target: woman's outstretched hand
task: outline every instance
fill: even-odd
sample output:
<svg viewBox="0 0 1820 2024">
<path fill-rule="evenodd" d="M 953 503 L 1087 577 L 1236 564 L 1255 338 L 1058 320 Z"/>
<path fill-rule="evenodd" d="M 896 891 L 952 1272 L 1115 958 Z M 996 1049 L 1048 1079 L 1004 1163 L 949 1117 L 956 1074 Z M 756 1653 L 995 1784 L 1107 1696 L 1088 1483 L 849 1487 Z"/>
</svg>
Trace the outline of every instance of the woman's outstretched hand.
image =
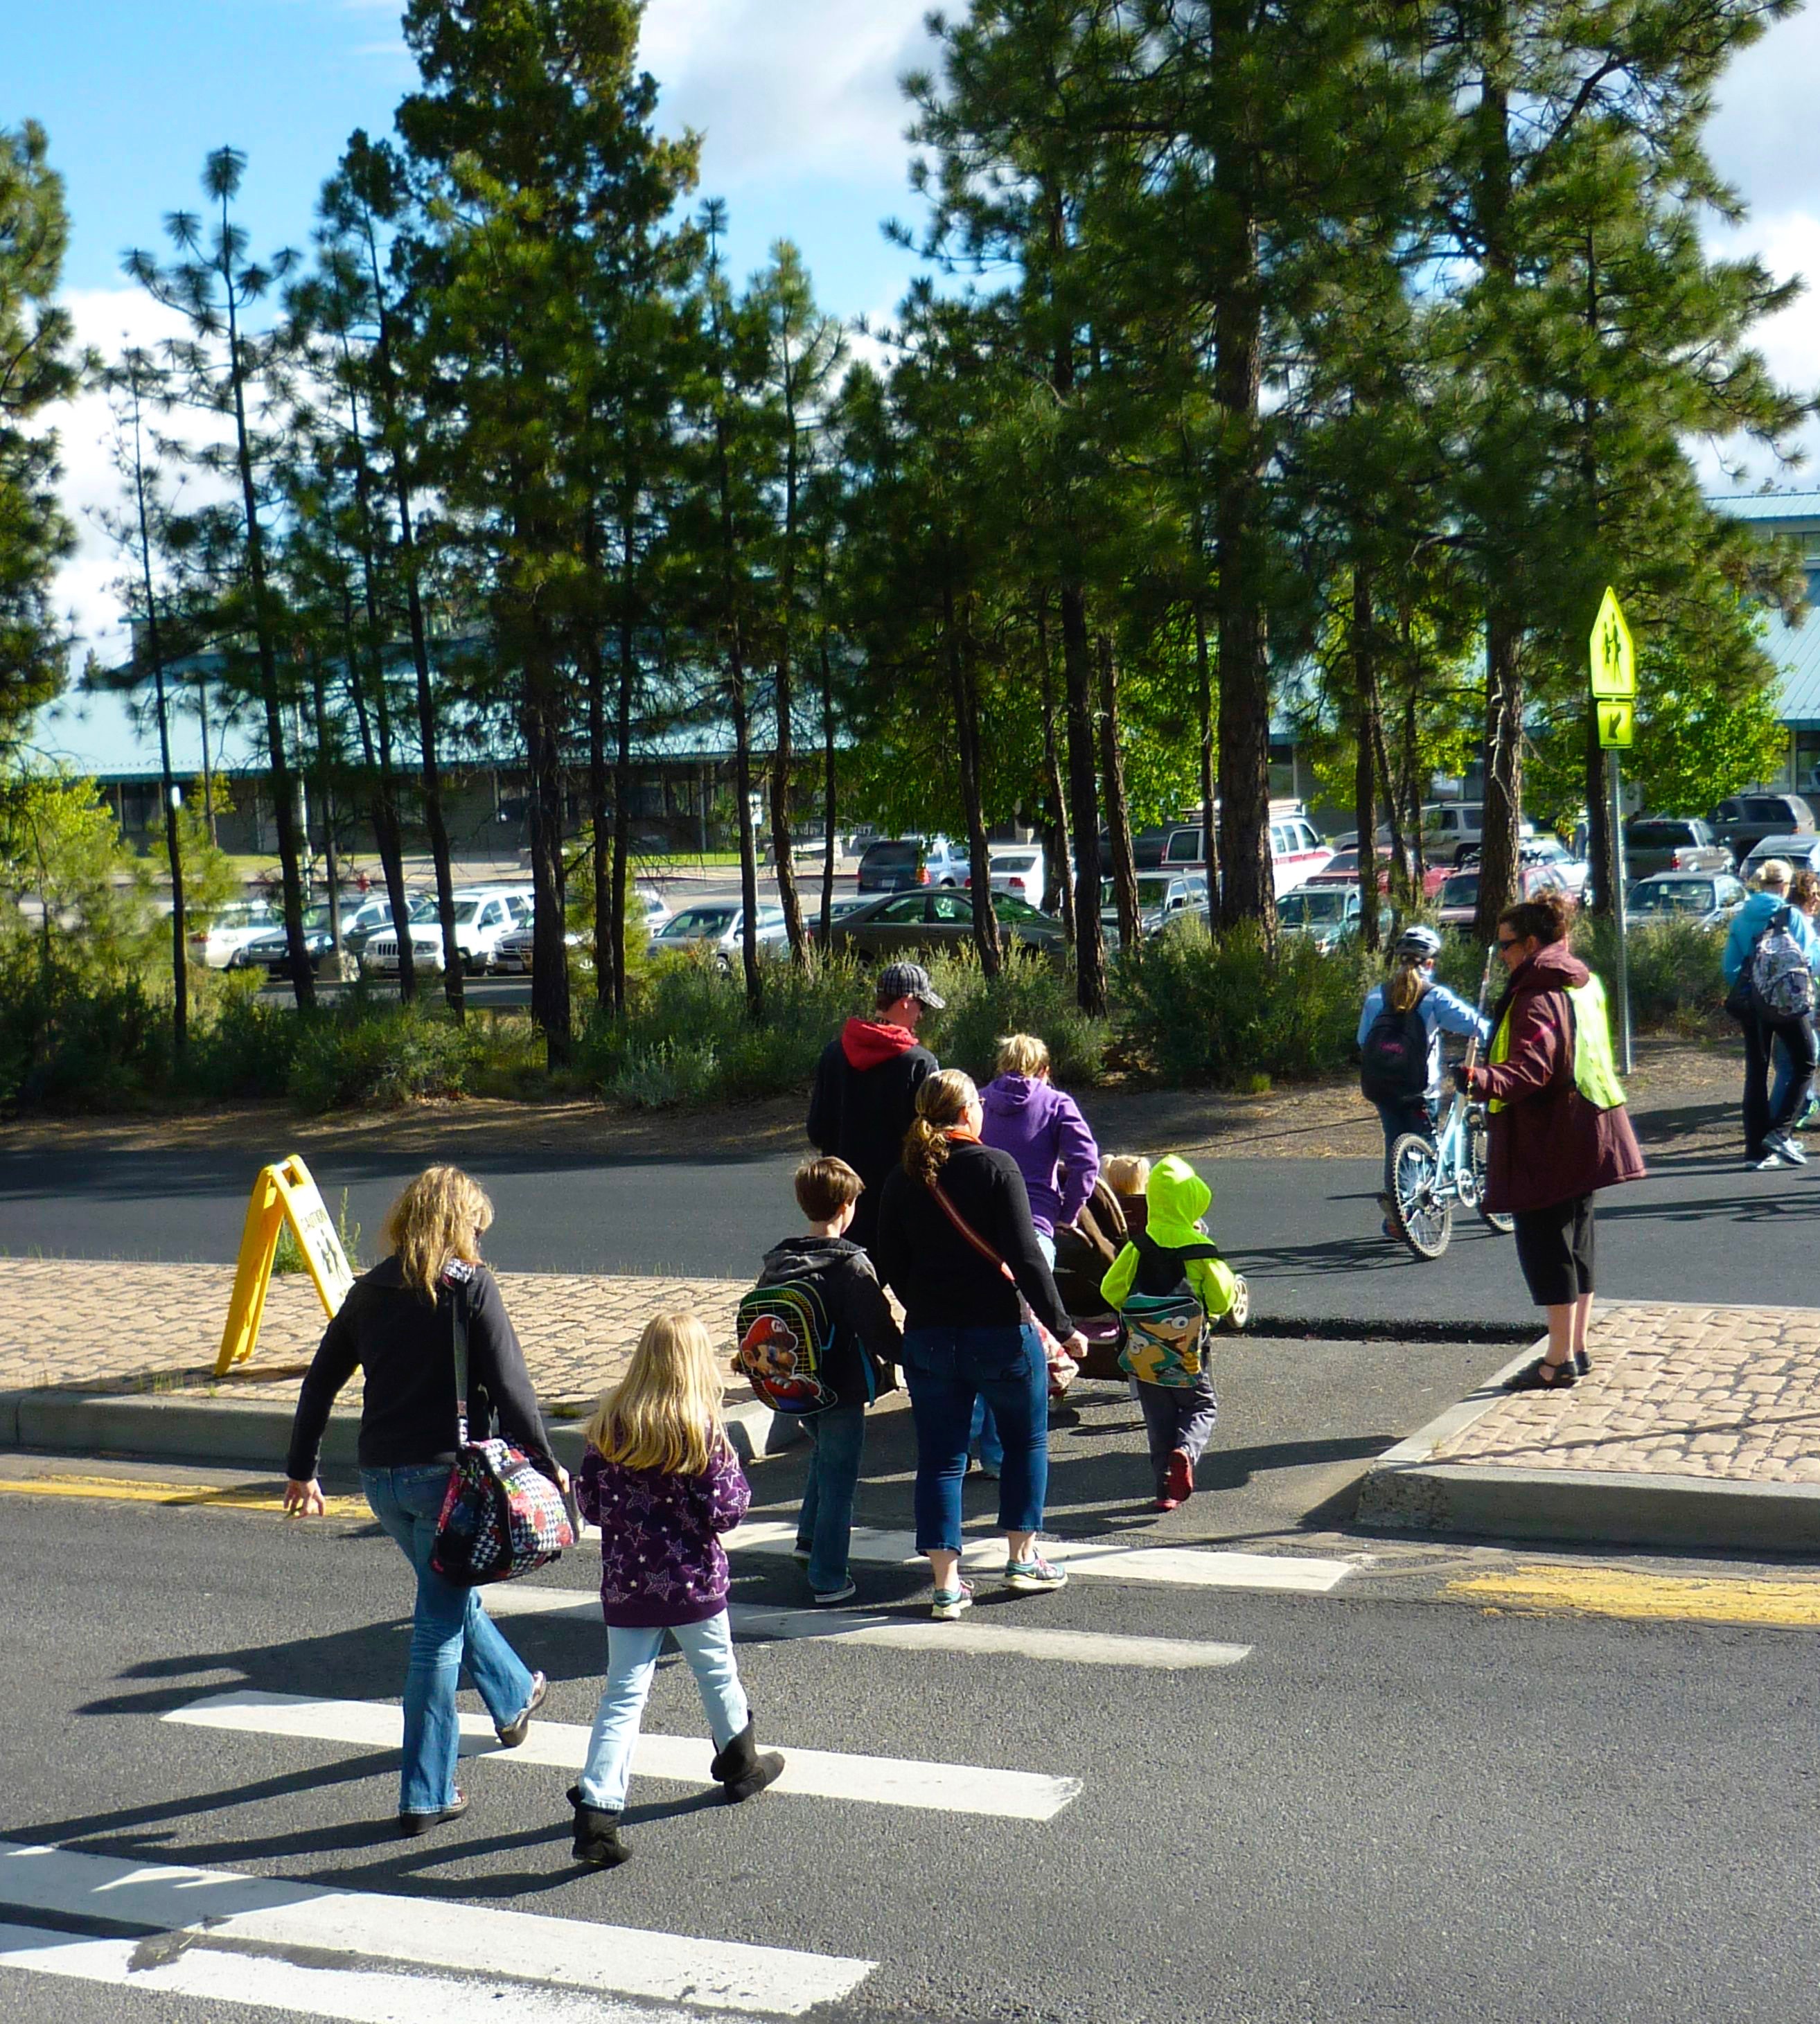
<svg viewBox="0 0 1820 2024">
<path fill-rule="evenodd" d="M 318 1481 L 314 1478 L 306 1482 L 288 1480 L 283 1500 L 284 1512 L 288 1516 L 310 1516 L 324 1515 L 325 1509 L 325 1502 Z"/>
</svg>

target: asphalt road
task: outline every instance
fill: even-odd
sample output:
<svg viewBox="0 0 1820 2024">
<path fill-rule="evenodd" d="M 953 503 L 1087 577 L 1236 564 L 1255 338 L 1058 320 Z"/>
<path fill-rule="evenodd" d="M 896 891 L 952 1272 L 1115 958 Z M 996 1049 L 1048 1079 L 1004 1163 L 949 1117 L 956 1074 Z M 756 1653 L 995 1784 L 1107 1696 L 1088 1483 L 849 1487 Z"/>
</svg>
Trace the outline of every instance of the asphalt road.
<svg viewBox="0 0 1820 2024">
<path fill-rule="evenodd" d="M 239 1872 L 438 1904 L 853 1957 L 875 1964 L 828 2024 L 1165 2024 L 1405 2017 L 1484 2024 L 1782 2024 L 1814 2014 L 1814 1685 L 1811 1633 L 1530 1618 L 1344 1585 L 1330 1595 L 1286 1596 L 1080 1579 L 1059 1596 L 1013 1601 L 989 1591 L 968 1622 L 1238 1642 L 1251 1648 L 1236 1664 L 1181 1670 L 807 1640 L 741 1644 L 741 1667 L 765 1737 L 778 1744 L 1078 1778 L 1079 1795 L 1044 1820 L 776 1792 L 734 1812 L 676 1784 L 635 1780 L 626 1826 L 635 1859 L 610 1876 L 578 1872 L 568 1862 L 561 1769 L 486 1758 L 465 1770 L 473 1811 L 423 1841 L 394 1839 L 395 1756 L 339 1743 L 182 1726 L 161 1718 L 226 1689 L 394 1701 L 402 1678 L 408 1582 L 390 1542 L 350 1521 L 302 1528 L 240 1512 L 6 1498 L 0 1688 L 13 1716 L 0 1734 L 5 1841 Z M 0 2016 L 91 2024 L 206 2024 L 297 2015 L 0 1970 Z M 585 1725 L 600 1683 L 600 1633 L 582 1621 L 516 1616 L 508 1634 L 553 1683 L 546 1719 Z M 702 1720 L 686 1675 L 672 1659 L 660 1667 L 646 1730 L 699 1734 Z M 791 1604 L 800 1592 L 787 1562 L 739 1560 L 738 1600 Z M 592 1571 L 578 1553 L 538 1582 L 585 1597 Z M 917 1575 L 880 1576 L 902 1602 L 904 1622 L 924 1621 Z M 581 2004 L 573 2015 L 628 2024 L 626 2008 Z"/>
<path fill-rule="evenodd" d="M 1326 1328 L 1520 1329 L 1534 1318 L 1509 1241 L 1464 1217 L 1444 1259 L 1424 1263 L 1379 1234 L 1375 1160 L 1256 1159 L 1209 1161 L 1213 1235 L 1253 1284 L 1255 1310 L 1266 1322 Z M 593 1162 L 556 1159 L 529 1131 L 519 1154 L 493 1159 L 479 1174 L 498 1210 L 487 1245 L 490 1260 L 506 1270 L 640 1270 L 740 1277 L 797 1221 L 786 1158 L 703 1162 L 615 1153 Z M 1605 1196 L 1599 1212 L 1600 1287 L 1611 1296 L 1701 1301 L 1809 1303 L 1814 1283 L 1799 1246 L 1820 1231 L 1820 1160 L 1805 1170 L 1760 1175 L 1704 1156 L 1659 1160 L 1649 1179 Z M 13 1254 L 230 1261 L 236 1256 L 251 1178 L 203 1149 L 110 1154 L 0 1152 L 0 1247 Z M 387 1204 L 410 1171 L 381 1145 L 316 1174 L 332 1209 L 343 1190 L 370 1248 Z"/>
</svg>

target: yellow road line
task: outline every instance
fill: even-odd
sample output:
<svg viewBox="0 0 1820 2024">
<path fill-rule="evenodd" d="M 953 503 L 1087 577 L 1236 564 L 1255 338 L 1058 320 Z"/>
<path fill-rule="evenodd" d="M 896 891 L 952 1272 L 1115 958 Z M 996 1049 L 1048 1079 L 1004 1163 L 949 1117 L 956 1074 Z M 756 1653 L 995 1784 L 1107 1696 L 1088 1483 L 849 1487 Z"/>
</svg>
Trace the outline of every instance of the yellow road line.
<svg viewBox="0 0 1820 2024">
<path fill-rule="evenodd" d="M 1787 1627 L 1820 1627 L 1820 1580 L 1664 1576 L 1604 1568 L 1525 1566 L 1506 1573 L 1489 1573 L 1451 1581 L 1444 1593 L 1494 1607 L 1573 1612 L 1635 1620 L 1679 1620 Z"/>
<path fill-rule="evenodd" d="M 250 1485 L 221 1487 L 96 1476 L 68 1476 L 33 1478 L 0 1478 L 0 1495 L 10 1494 L 146 1503 L 171 1506 L 212 1506 L 283 1514 L 282 1493 L 261 1486 Z M 364 1498 L 328 1497 L 325 1515 L 334 1518 L 368 1518 L 372 1513 Z"/>
</svg>

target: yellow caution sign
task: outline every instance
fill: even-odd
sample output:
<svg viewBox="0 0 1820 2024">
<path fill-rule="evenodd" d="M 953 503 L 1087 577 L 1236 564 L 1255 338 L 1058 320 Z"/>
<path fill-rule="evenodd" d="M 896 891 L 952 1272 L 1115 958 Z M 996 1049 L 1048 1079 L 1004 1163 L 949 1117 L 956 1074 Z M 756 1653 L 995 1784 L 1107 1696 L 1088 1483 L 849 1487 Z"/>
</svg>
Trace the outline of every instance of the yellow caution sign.
<svg viewBox="0 0 1820 2024">
<path fill-rule="evenodd" d="M 281 1230 L 287 1223 L 294 1234 L 327 1315 L 335 1315 L 352 1285 L 354 1275 L 316 1185 L 301 1157 L 294 1156 L 262 1169 L 254 1186 L 245 1223 L 230 1306 L 215 1372 L 220 1376 L 251 1358 L 256 1346 Z"/>
<path fill-rule="evenodd" d="M 1591 694 L 1595 698 L 1620 700 L 1634 698 L 1636 692 L 1636 658 L 1633 638 L 1614 588 L 1606 587 L 1588 642 Z"/>
<path fill-rule="evenodd" d="M 1596 713 L 1599 746 L 1604 749 L 1628 750 L 1633 744 L 1635 706 L 1631 701 L 1595 698 L 1594 706 Z"/>
</svg>

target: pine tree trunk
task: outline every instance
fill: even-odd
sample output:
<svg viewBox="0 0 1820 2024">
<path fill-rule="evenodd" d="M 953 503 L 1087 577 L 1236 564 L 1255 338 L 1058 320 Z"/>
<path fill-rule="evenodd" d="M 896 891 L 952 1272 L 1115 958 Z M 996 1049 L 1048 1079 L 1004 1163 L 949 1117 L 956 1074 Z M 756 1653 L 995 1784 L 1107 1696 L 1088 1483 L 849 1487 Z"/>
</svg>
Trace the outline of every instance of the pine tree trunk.
<svg viewBox="0 0 1820 2024">
<path fill-rule="evenodd" d="M 635 574 L 637 559 L 636 513 L 639 487 L 634 485 L 625 493 L 621 511 L 622 591 L 619 607 L 618 684 L 616 704 L 612 866 L 608 901 L 614 962 L 612 1010 L 623 1016 L 627 1005 L 627 946 L 629 928 L 628 906 L 632 810 L 632 715 L 638 675 L 636 636 Z"/>
<path fill-rule="evenodd" d="M 749 710 L 743 644 L 736 619 L 731 632 L 728 666 L 728 698 L 736 742 L 736 792 L 739 832 L 743 917 L 741 945 L 743 971 L 748 1017 L 755 1023 L 763 1016 L 763 984 L 758 944 L 757 840 L 751 805 L 752 776 Z"/>
<path fill-rule="evenodd" d="M 1077 999 L 1081 1009 L 1092 1017 L 1105 1017 L 1107 1007 L 1106 973 L 1099 898 L 1102 880 L 1091 649 L 1084 596 L 1079 588 L 1064 582 L 1059 596 L 1064 675 L 1066 687 L 1068 763 L 1070 808 L 1075 852 L 1074 915 Z"/>
<path fill-rule="evenodd" d="M 319 659 L 312 666 L 312 688 L 316 729 L 320 803 L 323 827 L 329 929 L 333 945 L 338 955 L 341 946 L 339 878 L 326 697 L 326 680 Z"/>
<path fill-rule="evenodd" d="M 1616 835 L 1611 818 L 1609 779 L 1606 751 L 1598 743 L 1597 713 L 1589 702 L 1585 720 L 1585 764 L 1590 876 L 1594 885 L 1593 904 L 1595 912 L 1607 918 L 1615 917 L 1617 882 Z"/>
<path fill-rule="evenodd" d="M 1037 613 L 1045 779 L 1050 821 L 1045 825 L 1045 888 L 1042 904 L 1060 915 L 1067 946 L 1076 945 L 1075 886 L 1066 794 L 1060 759 L 1053 673 L 1048 647 L 1047 597 L 1040 600 Z"/>
<path fill-rule="evenodd" d="M 999 975 L 1002 966 L 1002 953 L 990 886 L 989 851 L 983 813 L 977 702 L 970 678 L 952 586 L 943 584 L 943 626 L 964 813 L 969 842 L 970 878 L 973 937 L 983 974 L 989 978 Z"/>
<path fill-rule="evenodd" d="M 1520 621 L 1495 602 L 1487 613 L 1487 733 L 1484 750 L 1485 779 L 1476 933 L 1482 944 L 1495 940 L 1498 917 L 1516 899 L 1519 869 L 1518 830 L 1521 809 L 1523 686 L 1519 647 Z"/>
<path fill-rule="evenodd" d="M 1202 818 L 1202 852 L 1206 882 L 1210 918 L 1218 918 L 1219 896 L 1217 840 L 1218 811 L 1215 790 L 1215 746 L 1212 667 L 1204 607 L 1198 596 L 1194 607 L 1199 718 L 1199 779 Z"/>
<path fill-rule="evenodd" d="M 554 645 L 541 619 L 534 615 L 526 629 L 520 728 L 527 756 L 532 882 L 534 889 L 531 1006 L 532 1020 L 544 1036 L 548 1062 L 552 1067 L 566 1065 L 573 1052 L 562 864 L 562 779 L 559 738 L 560 708 Z"/>
<path fill-rule="evenodd" d="M 1419 904 L 1422 896 L 1418 850 L 1413 860 L 1400 809 L 1398 784 L 1389 763 L 1381 698 L 1374 680 L 1371 705 L 1371 724 L 1378 780 L 1383 788 L 1385 820 L 1389 828 L 1393 865 L 1391 881 L 1393 893 L 1399 896 L 1398 912 Z M 1414 861 L 1417 867 L 1413 878 L 1408 869 Z"/>
<path fill-rule="evenodd" d="M 1128 952 L 1136 948 L 1142 933 L 1136 873 L 1125 791 L 1118 708 L 1117 668 L 1111 635 L 1102 632 L 1098 639 L 1100 684 L 1100 742 L 1103 798 L 1111 849 L 1112 873 L 1121 948 Z"/>
<path fill-rule="evenodd" d="M 807 962 L 807 951 L 791 849 L 790 798 L 794 758 L 793 665 L 799 456 L 792 374 L 787 363 L 784 377 L 785 423 L 787 434 L 784 482 L 784 543 L 780 577 L 781 610 L 774 678 L 776 726 L 774 762 L 770 782 L 770 815 L 780 898 L 792 962 L 800 968 Z"/>
<path fill-rule="evenodd" d="M 1374 751 L 1382 734 L 1377 704 L 1371 580 L 1364 568 L 1355 567 L 1350 640 L 1356 686 L 1356 810 L 1358 838 L 1358 877 L 1361 910 L 1360 934 L 1363 948 L 1374 954 L 1380 946 L 1378 886 L 1375 838 L 1378 819 Z"/>
<path fill-rule="evenodd" d="M 369 596 L 370 665 L 375 684 L 382 742 L 376 746 L 371 715 L 357 669 L 358 658 L 353 639 L 350 603 L 344 597 L 343 618 L 348 692 L 354 707 L 364 762 L 374 783 L 369 805 L 369 814 L 382 868 L 382 879 L 397 932 L 401 1002 L 411 1003 L 416 996 L 416 969 L 405 924 L 409 918 L 402 864 L 402 834 L 394 773 L 391 760 L 389 711 L 385 706 L 383 659 L 372 626 L 372 607 L 369 578 Z"/>
<path fill-rule="evenodd" d="M 820 652 L 823 742 L 824 847 L 818 947 L 825 953 L 831 949 L 832 905 L 835 871 L 838 786 L 833 708 L 831 661 L 825 621 L 820 627 Z M 826 610 L 827 588 L 824 570 L 820 593 L 822 610 Z"/>
</svg>

